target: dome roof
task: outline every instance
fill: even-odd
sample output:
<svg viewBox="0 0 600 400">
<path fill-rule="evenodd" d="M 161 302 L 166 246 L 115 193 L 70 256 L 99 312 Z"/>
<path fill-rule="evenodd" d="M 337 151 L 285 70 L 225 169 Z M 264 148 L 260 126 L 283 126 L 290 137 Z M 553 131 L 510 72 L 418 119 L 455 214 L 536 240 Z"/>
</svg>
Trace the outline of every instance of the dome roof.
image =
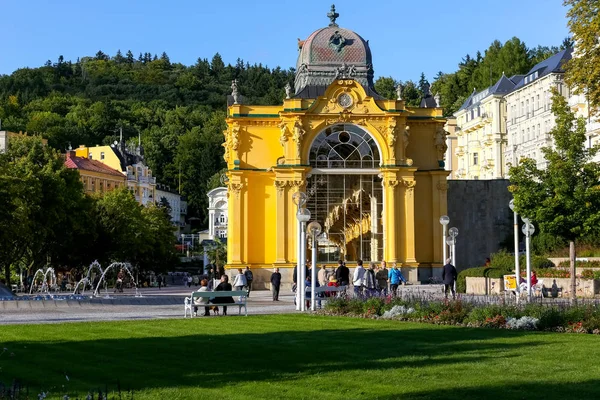
<svg viewBox="0 0 600 400">
<path fill-rule="evenodd" d="M 364 66 L 372 64 L 371 53 L 368 44 L 363 38 L 353 31 L 335 26 L 328 26 L 314 32 L 306 39 L 302 45 L 298 59 L 297 67 L 303 64 L 310 65 L 334 65 L 339 66 L 344 63 L 348 65 L 360 65 Z"/>
<path fill-rule="evenodd" d="M 323 94 L 325 90 L 336 78 L 348 78 L 356 80 L 366 89 L 369 94 L 379 97 L 373 89 L 373 78 L 372 57 L 368 42 L 355 32 L 351 30 L 339 27 L 335 21 L 339 16 L 333 5 L 328 15 L 331 21 L 327 27 L 316 30 L 304 41 L 298 40 L 299 52 L 296 69 L 295 86 L 296 97 L 314 98 Z"/>
</svg>

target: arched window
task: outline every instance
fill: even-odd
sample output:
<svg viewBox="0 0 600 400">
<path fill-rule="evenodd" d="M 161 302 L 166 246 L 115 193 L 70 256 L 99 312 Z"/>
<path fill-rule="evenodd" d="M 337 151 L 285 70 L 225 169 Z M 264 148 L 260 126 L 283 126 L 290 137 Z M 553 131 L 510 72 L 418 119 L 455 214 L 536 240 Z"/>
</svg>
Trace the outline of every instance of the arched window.
<svg viewBox="0 0 600 400">
<path fill-rule="evenodd" d="M 381 157 L 376 142 L 369 133 L 356 125 L 346 124 L 330 126 L 320 133 L 314 140 L 309 153 L 309 164 L 314 168 L 372 168 L 379 167 Z"/>
</svg>

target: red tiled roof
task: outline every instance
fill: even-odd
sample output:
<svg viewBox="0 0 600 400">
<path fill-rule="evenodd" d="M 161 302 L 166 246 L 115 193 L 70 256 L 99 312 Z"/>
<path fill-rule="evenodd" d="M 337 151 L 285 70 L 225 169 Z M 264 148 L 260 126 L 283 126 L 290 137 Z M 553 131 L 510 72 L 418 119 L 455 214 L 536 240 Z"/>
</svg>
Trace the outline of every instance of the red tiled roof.
<svg viewBox="0 0 600 400">
<path fill-rule="evenodd" d="M 96 160 L 91 160 L 86 158 L 73 156 L 68 153 L 66 154 L 65 165 L 69 168 L 73 168 L 81 170 L 96 172 L 120 177 L 124 179 L 125 175 L 121 172 L 114 169 Z"/>
</svg>

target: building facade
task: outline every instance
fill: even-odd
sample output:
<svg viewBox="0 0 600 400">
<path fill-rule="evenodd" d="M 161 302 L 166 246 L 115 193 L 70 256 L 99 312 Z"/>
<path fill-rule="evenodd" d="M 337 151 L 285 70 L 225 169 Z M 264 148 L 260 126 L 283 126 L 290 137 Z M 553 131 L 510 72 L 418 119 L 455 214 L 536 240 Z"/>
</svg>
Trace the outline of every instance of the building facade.
<svg viewBox="0 0 600 400">
<path fill-rule="evenodd" d="M 555 118 L 551 110 L 551 89 L 556 88 L 560 94 L 568 98 L 569 94 L 568 87 L 563 83 L 564 69 L 564 63 L 571 59 L 572 49 L 566 49 L 537 64 L 526 75 L 521 78 L 512 91 L 505 96 L 508 115 L 507 122 L 508 145 L 504 152 L 505 163 L 513 165 L 517 165 L 520 159 L 526 157 L 536 161 L 538 168 L 546 168 L 546 162 L 541 149 L 545 147 L 553 147 L 554 143 L 550 131 L 555 127 Z"/>
<path fill-rule="evenodd" d="M 506 108 L 506 101 L 504 96 L 511 91 L 523 76 L 517 75 L 509 78 L 504 75 L 493 85 L 479 92 L 474 91 L 455 114 L 456 120 L 456 135 L 457 141 L 455 151 L 457 158 L 456 168 L 453 173 L 453 179 L 500 179 L 506 175 L 506 166 L 504 160 L 504 151 L 507 145 Z"/>
<path fill-rule="evenodd" d="M 597 115 L 593 117 L 590 112 L 590 107 L 585 94 L 571 94 L 568 101 L 571 108 L 577 117 L 583 117 L 586 123 L 586 148 L 591 148 L 594 146 L 600 146 L 600 120 Z M 593 161 L 600 162 L 600 154 L 596 154 Z"/>
<path fill-rule="evenodd" d="M 168 203 L 170 209 L 169 213 L 171 222 L 177 229 L 175 233 L 179 237 L 181 229 L 181 198 L 180 194 L 175 191 L 171 190 L 169 186 L 158 184 L 156 184 L 155 192 L 156 200 L 156 204 L 159 205 L 165 201 Z"/>
<path fill-rule="evenodd" d="M 342 258 L 352 265 L 358 260 L 396 262 L 410 280 L 415 281 L 439 274 L 443 263 L 439 217 L 447 212 L 446 196 L 448 171 L 443 168 L 446 145 L 445 119 L 440 108 L 406 107 L 399 88 L 397 100 L 384 100 L 373 89 L 372 55 L 367 41 L 353 31 L 339 27 L 336 21 L 338 14 L 331 11 L 329 26 L 316 31 L 300 43 L 294 90 L 288 85 L 283 105 L 276 106 L 256 106 L 244 104 L 237 83 L 233 82 L 227 115 L 224 148 L 228 171 L 228 269 L 250 266 L 254 270 L 257 283 L 268 280 L 273 267 L 280 267 L 285 279 L 289 279 L 296 263 L 299 234 L 294 199 L 300 191 L 307 195 L 306 207 L 314 220 L 321 224 L 323 232 L 318 241 L 318 262 L 334 264 Z"/>
<path fill-rule="evenodd" d="M 136 200 L 142 205 L 154 203 L 158 201 L 156 197 L 156 178 L 152 176 L 152 170 L 144 163 L 143 154 L 143 150 L 140 146 L 136 152 L 127 151 L 123 141 L 107 146 L 100 146 L 90 147 L 80 146 L 76 150 L 76 156 L 98 161 L 114 169 L 121 171 L 126 177 L 128 189 L 134 194 Z"/>
<path fill-rule="evenodd" d="M 65 156 L 65 165 L 69 168 L 77 169 L 80 175 L 86 193 L 103 193 L 120 187 L 124 187 L 126 183 L 125 177 L 121 172 L 110 167 L 98 161 L 83 157 L 77 157 L 75 151 L 68 151 Z"/>
<path fill-rule="evenodd" d="M 207 194 L 209 201 L 209 220 L 208 239 L 211 240 L 227 238 L 228 218 L 228 206 L 227 187 L 218 187 L 208 192 Z"/>
</svg>

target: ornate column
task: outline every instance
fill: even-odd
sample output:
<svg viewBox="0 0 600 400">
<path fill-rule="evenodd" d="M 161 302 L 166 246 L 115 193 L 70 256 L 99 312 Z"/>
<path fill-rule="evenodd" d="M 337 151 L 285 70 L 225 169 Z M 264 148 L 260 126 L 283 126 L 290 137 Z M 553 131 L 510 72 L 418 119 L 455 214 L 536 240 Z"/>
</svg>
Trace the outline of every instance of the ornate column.
<svg viewBox="0 0 600 400">
<path fill-rule="evenodd" d="M 291 178 L 294 179 L 287 182 L 289 187 L 286 198 L 289 206 L 287 211 L 288 221 L 287 232 L 288 254 L 289 256 L 287 261 L 295 263 L 297 262 L 298 242 L 298 223 L 296 215 L 297 211 L 297 208 L 292 199 L 293 194 L 299 191 L 305 191 L 306 181 L 300 178 Z"/>
<path fill-rule="evenodd" d="M 384 187 L 385 205 L 385 231 L 384 233 L 386 246 L 384 250 L 384 258 L 389 262 L 398 262 L 396 231 L 397 217 L 397 203 L 396 194 L 397 188 L 400 182 L 397 180 L 395 176 L 384 176 L 383 183 Z"/>
<path fill-rule="evenodd" d="M 244 222 L 242 213 L 243 207 L 243 196 L 242 192 L 244 185 L 240 176 L 233 175 L 228 183 L 228 200 L 229 204 L 228 217 L 229 221 L 235 221 L 235 224 L 228 224 L 228 264 L 242 264 L 242 244 L 245 239 L 242 234 L 244 227 Z"/>
<path fill-rule="evenodd" d="M 276 263 L 286 263 L 286 245 L 287 241 L 286 226 L 286 190 L 287 182 L 282 180 L 275 180 L 274 183 L 277 192 L 276 199 Z"/>
<path fill-rule="evenodd" d="M 416 247 L 415 226 L 415 192 L 416 181 L 415 181 L 414 176 L 402 176 L 402 204 L 403 202 L 402 224 L 404 235 L 404 242 L 402 258 L 404 263 L 411 264 L 417 264 L 415 245 Z"/>
<path fill-rule="evenodd" d="M 430 171 L 431 178 L 432 204 L 432 213 L 433 219 L 432 223 L 433 235 L 433 253 L 434 257 L 433 261 L 442 265 L 444 264 L 442 246 L 439 245 L 442 241 L 442 229 L 439 223 L 439 217 L 443 215 L 447 215 L 447 195 L 448 187 L 447 176 L 449 172 L 441 170 L 439 171 Z"/>
</svg>

